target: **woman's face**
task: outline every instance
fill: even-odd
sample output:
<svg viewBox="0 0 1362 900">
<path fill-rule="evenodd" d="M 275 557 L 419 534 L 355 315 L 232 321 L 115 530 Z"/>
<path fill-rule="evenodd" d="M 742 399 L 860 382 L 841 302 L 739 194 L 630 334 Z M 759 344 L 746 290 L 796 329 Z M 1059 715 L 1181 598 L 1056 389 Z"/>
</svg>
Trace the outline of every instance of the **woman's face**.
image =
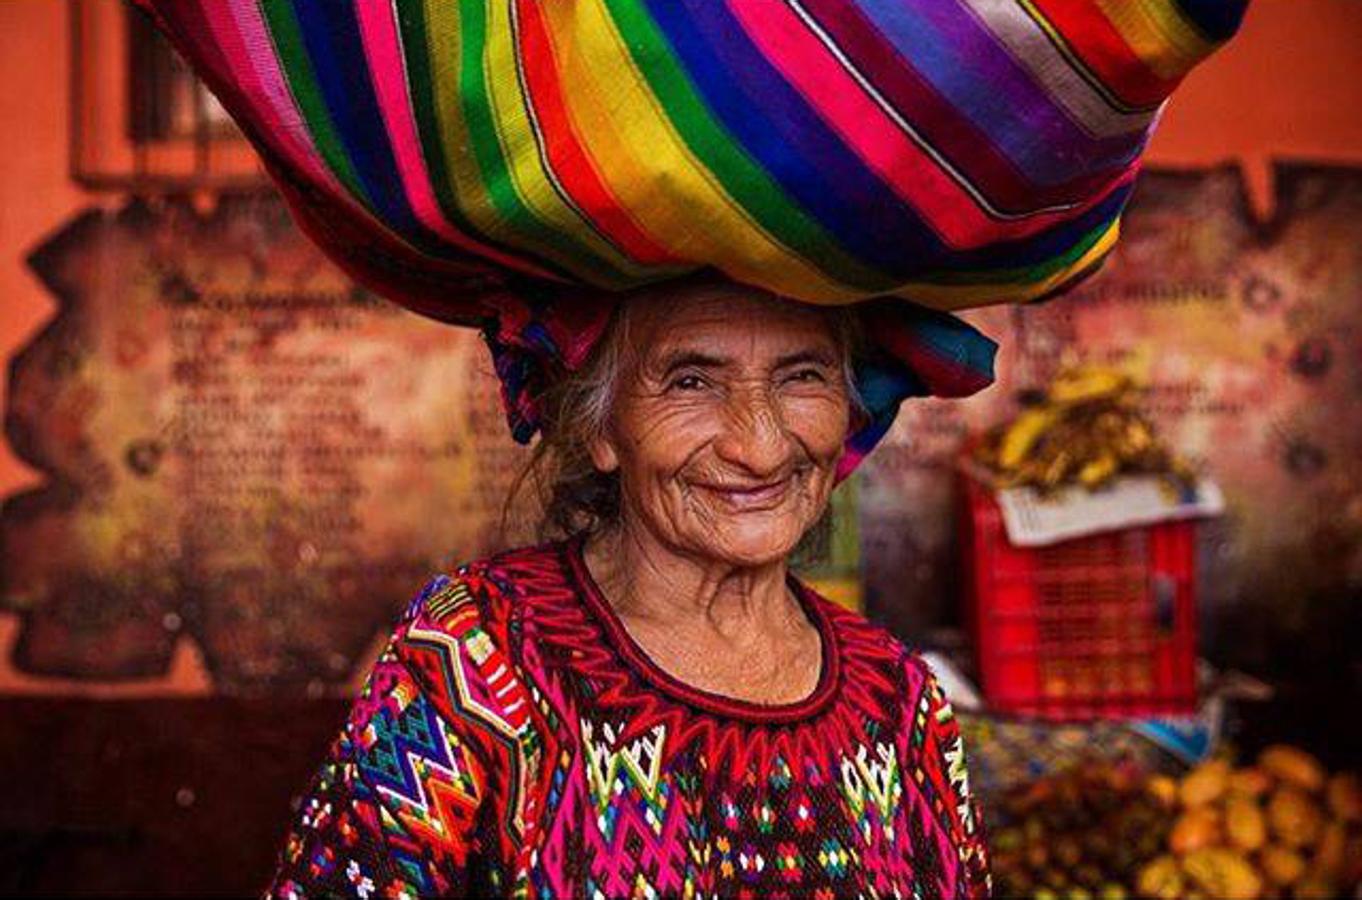
<svg viewBox="0 0 1362 900">
<path fill-rule="evenodd" d="M 632 311 L 625 358 L 607 435 L 591 445 L 593 461 L 601 471 L 619 470 L 625 527 L 645 527 L 656 540 L 678 552 L 737 565 L 756 565 L 785 558 L 825 509 L 848 427 L 851 408 L 839 345 L 824 316 L 815 308 L 728 288 L 644 300 Z"/>
</svg>

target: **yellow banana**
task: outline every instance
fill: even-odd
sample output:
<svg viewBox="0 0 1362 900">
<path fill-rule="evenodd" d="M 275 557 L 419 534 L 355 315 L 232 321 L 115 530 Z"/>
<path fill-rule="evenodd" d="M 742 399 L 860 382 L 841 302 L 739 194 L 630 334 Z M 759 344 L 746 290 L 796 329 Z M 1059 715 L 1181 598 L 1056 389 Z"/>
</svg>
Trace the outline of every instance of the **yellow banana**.
<svg viewBox="0 0 1362 900">
<path fill-rule="evenodd" d="M 1092 367 L 1083 367 L 1061 372 L 1052 383 L 1047 394 L 1049 401 L 1055 404 L 1070 405 L 1118 395 L 1129 391 L 1134 385 L 1130 376 L 1120 370 Z"/>
<path fill-rule="evenodd" d="M 1008 428 L 1003 436 L 998 453 L 998 464 L 1005 469 L 1013 469 L 1023 461 L 1037 441 L 1058 420 L 1058 411 L 1050 407 L 1033 407 L 1024 410 Z"/>
</svg>

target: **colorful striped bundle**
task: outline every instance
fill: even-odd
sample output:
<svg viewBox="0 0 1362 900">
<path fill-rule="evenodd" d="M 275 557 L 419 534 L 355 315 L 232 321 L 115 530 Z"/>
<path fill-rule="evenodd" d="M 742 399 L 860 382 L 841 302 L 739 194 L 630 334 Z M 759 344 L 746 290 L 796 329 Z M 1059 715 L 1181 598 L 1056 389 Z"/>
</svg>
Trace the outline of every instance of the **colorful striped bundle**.
<svg viewBox="0 0 1362 900">
<path fill-rule="evenodd" d="M 256 145 L 306 231 L 359 281 L 421 313 L 487 329 L 519 439 L 534 431 L 533 390 L 546 365 L 577 365 L 619 292 L 703 269 L 801 301 L 844 304 L 874 297 L 897 296 L 899 338 L 885 350 L 913 372 L 897 374 L 898 391 L 960 396 L 991 381 L 992 342 L 942 311 L 1051 296 L 1092 270 L 1112 248 L 1143 150 L 1165 100 L 1189 69 L 1238 29 L 1245 0 L 269 0 L 140 0 Z"/>
</svg>

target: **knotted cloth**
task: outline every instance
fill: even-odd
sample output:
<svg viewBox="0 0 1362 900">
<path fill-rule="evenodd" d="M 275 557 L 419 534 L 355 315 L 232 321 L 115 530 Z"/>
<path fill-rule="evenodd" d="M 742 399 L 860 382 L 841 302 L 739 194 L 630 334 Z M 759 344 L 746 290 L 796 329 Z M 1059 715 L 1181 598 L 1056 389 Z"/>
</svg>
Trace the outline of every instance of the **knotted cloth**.
<svg viewBox="0 0 1362 900">
<path fill-rule="evenodd" d="M 839 475 L 846 475 L 888 429 L 905 397 L 970 395 L 991 383 L 996 344 L 951 311 L 1052 297 L 1094 270 L 1111 250 L 1150 136 L 1172 91 L 1191 68 L 1236 32 L 1248 0 L 136 0 L 156 22 L 256 147 L 303 230 L 357 282 L 421 314 L 482 330 L 492 352 L 513 436 L 528 443 L 539 424 L 536 399 L 551 378 L 582 363 L 618 301 L 657 282 L 702 272 L 810 303 L 857 304 L 875 350 L 857 364 L 857 385 L 871 416 L 852 431 Z"/>
</svg>

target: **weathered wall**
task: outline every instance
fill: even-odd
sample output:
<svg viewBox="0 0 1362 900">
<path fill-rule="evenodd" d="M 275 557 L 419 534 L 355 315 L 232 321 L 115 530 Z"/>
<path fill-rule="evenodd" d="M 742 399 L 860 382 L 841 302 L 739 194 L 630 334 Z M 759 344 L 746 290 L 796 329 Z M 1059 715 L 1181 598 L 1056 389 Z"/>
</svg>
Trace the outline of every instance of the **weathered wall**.
<svg viewBox="0 0 1362 900">
<path fill-rule="evenodd" d="M 5 596 L 0 596 L 0 691 L 126 695 L 255 690 L 348 691 L 392 613 L 428 568 L 489 549 L 497 540 L 488 525 L 517 454 L 500 430 L 488 366 L 475 339 L 377 304 L 351 289 L 298 238 L 270 196 L 233 196 L 206 213 L 176 202 L 153 207 L 78 191 L 67 175 L 66 5 L 24 0 L 0 6 L 0 122 L 7 126 L 0 177 L 0 355 L 8 360 L 3 397 L 11 419 L 0 453 Z M 1183 450 L 1205 459 L 1231 495 L 1231 515 L 1206 540 L 1208 649 L 1214 657 L 1251 663 L 1281 662 L 1280 648 L 1332 632 L 1357 589 L 1361 477 L 1357 465 L 1362 416 L 1348 402 L 1358 391 L 1359 184 L 1362 161 L 1362 66 L 1355 52 L 1362 20 L 1351 0 L 1258 0 L 1237 43 L 1194 74 L 1167 113 L 1151 151 L 1152 172 L 1133 205 L 1124 245 L 1108 268 L 1076 295 L 1038 308 L 973 314 L 1003 345 L 998 386 L 970 402 L 913 404 L 863 475 L 862 516 L 870 607 L 909 634 L 953 617 L 949 460 L 963 432 L 1006 415 L 1015 391 L 1045 377 L 1059 347 L 1074 339 L 1091 357 L 1122 360 L 1150 376 L 1159 420 Z"/>
</svg>

